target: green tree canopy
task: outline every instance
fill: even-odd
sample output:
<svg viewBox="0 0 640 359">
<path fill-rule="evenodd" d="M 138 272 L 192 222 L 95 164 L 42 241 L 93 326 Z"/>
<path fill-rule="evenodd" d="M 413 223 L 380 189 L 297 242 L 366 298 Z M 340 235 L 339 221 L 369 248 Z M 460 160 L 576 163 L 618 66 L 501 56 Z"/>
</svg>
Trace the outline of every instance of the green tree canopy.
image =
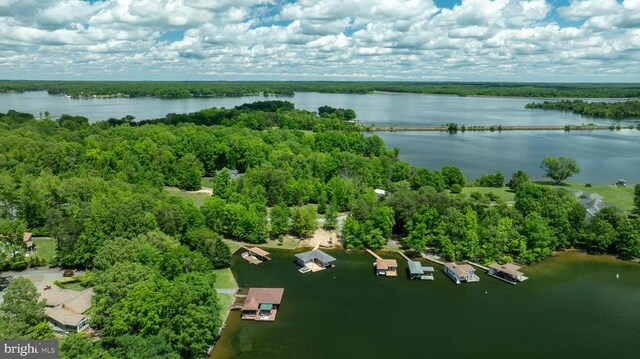
<svg viewBox="0 0 640 359">
<path fill-rule="evenodd" d="M 567 157 L 562 157 L 555 158 L 547 156 L 543 160 L 541 166 L 542 169 L 545 170 L 545 177 L 551 178 L 556 184 L 558 184 L 575 174 L 579 173 L 580 169 L 577 163 L 574 159 Z"/>
</svg>

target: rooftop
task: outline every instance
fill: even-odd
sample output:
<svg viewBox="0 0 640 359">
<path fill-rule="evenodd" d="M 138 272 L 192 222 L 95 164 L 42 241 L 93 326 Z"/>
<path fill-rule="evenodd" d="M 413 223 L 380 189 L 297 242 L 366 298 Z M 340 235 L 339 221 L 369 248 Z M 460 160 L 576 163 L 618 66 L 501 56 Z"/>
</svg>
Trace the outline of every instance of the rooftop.
<svg viewBox="0 0 640 359">
<path fill-rule="evenodd" d="M 376 259 L 376 268 L 379 269 L 383 269 L 396 268 L 398 267 L 397 262 L 395 259 L 383 259 L 380 258 Z"/>
<path fill-rule="evenodd" d="M 31 240 L 32 234 L 31 232 L 25 232 L 23 235 L 23 242 L 26 242 Z"/>
<path fill-rule="evenodd" d="M 82 314 L 78 314 L 68 309 L 63 306 L 58 306 L 54 308 L 48 308 L 44 310 L 47 316 L 64 325 L 73 326 L 77 326 L 86 316 Z"/>
<path fill-rule="evenodd" d="M 252 247 L 248 250 L 260 256 L 265 257 L 270 255 L 270 253 L 258 247 Z"/>
<path fill-rule="evenodd" d="M 284 291 L 284 288 L 250 288 L 243 304 L 243 310 L 257 310 L 263 304 L 271 304 L 280 305 Z"/>
<path fill-rule="evenodd" d="M 423 267 L 421 262 L 415 261 L 408 261 L 408 265 L 410 273 L 413 274 L 422 274 L 425 272 L 433 272 L 435 268 L 431 267 Z"/>
<path fill-rule="evenodd" d="M 470 274 L 475 272 L 475 270 L 471 265 L 467 264 L 459 264 L 452 262 L 448 262 L 450 263 L 445 263 L 445 267 L 446 267 L 457 275 L 460 276 L 466 276 Z"/>
<path fill-rule="evenodd" d="M 512 263 L 509 263 L 502 265 L 495 263 L 490 265 L 489 266 L 489 267 L 496 270 L 510 275 L 516 278 L 520 277 L 524 275 L 524 273 L 518 271 L 521 267 L 516 265 Z"/>
<path fill-rule="evenodd" d="M 301 253 L 294 255 L 297 256 L 295 257 L 305 262 L 316 259 L 324 263 L 336 261 L 337 260 L 333 257 L 317 249 L 310 251 Z"/>
</svg>

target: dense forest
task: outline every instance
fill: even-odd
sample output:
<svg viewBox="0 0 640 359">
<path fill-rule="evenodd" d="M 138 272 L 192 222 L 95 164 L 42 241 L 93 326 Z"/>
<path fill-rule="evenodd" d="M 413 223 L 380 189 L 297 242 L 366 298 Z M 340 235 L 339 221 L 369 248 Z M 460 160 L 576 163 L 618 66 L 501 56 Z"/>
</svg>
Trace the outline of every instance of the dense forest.
<svg viewBox="0 0 640 359">
<path fill-rule="evenodd" d="M 130 97 L 151 96 L 165 98 L 183 98 L 195 96 L 240 96 L 261 94 L 290 96 L 297 92 L 346 93 L 364 94 L 376 91 L 405 93 L 440 94 L 466 96 L 503 96 L 549 98 L 640 98 L 640 84 L 594 84 L 512 83 L 480 82 L 476 83 L 460 82 L 350 82 L 320 81 L 298 82 L 286 81 L 206 82 L 139 82 L 85 81 L 20 81 L 4 80 L 0 82 L 0 92 L 19 92 L 45 90 L 52 94 L 63 94 L 76 98 L 99 96 Z"/>
<path fill-rule="evenodd" d="M 620 102 L 588 102 L 581 100 L 564 100 L 560 101 L 546 101 L 539 103 L 533 102 L 524 106 L 529 109 L 537 109 L 567 111 L 591 117 L 621 119 L 634 117 L 639 119 L 640 115 L 640 100 L 632 100 Z"/>
<path fill-rule="evenodd" d="M 129 117 L 90 124 L 85 117 L 63 115 L 55 121 L 13 111 L 0 115 L 0 231 L 4 248 L 0 260 L 1 269 L 43 265 L 40 258 L 17 255 L 23 230 L 57 238 L 55 265 L 91 270 L 90 284 L 95 288 L 91 325 L 101 332 L 101 340 L 94 343 L 74 335 L 62 342 L 63 357 L 73 357 L 72 353 L 90 353 L 89 357 L 202 357 L 220 327 L 213 269 L 228 266 L 230 254 L 223 238 L 260 244 L 288 233 L 304 238 L 316 229 L 315 209 L 326 218 L 324 227 L 336 227 L 339 213 L 347 215 L 341 233 L 347 249 L 382 248 L 392 235 L 399 235 L 407 247 L 421 251 L 431 246 L 449 260 L 470 259 L 482 262 L 519 260 L 525 262 L 542 260 L 556 250 L 580 245 L 599 252 L 612 252 L 625 258 L 640 257 L 640 221 L 613 207 L 602 211 L 593 220 L 587 220 L 585 210 L 568 191 L 532 184 L 522 172 L 515 174 L 510 184 L 515 191 L 515 206 L 479 193 L 452 195 L 467 184 L 463 172 L 451 165 L 438 170 L 416 167 L 398 160 L 399 149 L 389 150 L 378 136 L 363 136 L 348 110 L 323 107 L 320 114 L 296 109 L 286 101 L 254 103 L 230 109 L 208 109 L 188 114 L 170 114 L 159 120 L 136 122 Z M 164 190 L 164 186 L 176 186 L 187 190 L 200 189 L 202 177 L 213 177 L 213 194 L 200 208 Z M 50 334 L 7 322 L 0 307 L 0 336 L 43 338 Z M 505 180 L 501 173 L 480 178 L 477 185 L 500 186 Z M 386 195 L 375 194 L 374 189 L 385 189 Z"/>
</svg>

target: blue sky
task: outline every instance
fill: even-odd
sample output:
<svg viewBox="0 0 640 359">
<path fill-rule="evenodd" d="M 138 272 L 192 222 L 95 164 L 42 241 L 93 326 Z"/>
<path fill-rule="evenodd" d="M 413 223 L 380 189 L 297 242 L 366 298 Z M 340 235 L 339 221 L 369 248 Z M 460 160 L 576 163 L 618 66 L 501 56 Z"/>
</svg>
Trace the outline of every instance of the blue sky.
<svg viewBox="0 0 640 359">
<path fill-rule="evenodd" d="M 640 82 L 640 0 L 115 0 L 93 1 L 71 0 L 0 0 L 0 79 L 203 80 L 335 80 L 489 81 Z"/>
</svg>

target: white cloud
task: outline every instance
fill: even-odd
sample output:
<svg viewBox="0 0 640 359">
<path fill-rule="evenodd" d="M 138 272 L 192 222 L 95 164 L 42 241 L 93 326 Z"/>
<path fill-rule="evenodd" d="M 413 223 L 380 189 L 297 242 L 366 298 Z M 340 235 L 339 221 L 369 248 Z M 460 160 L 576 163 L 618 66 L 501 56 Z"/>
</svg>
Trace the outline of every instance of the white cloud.
<svg viewBox="0 0 640 359">
<path fill-rule="evenodd" d="M 91 3 L 78 0 L 0 0 L 0 78 L 58 78 L 224 79 L 242 78 L 273 79 L 389 79 L 412 80 L 444 79 L 457 80 L 549 80 L 567 78 L 640 81 L 640 70 L 635 66 L 640 60 L 640 0 L 573 1 L 556 11 L 562 18 L 582 24 L 568 27 L 553 20 L 551 0 L 465 0 L 451 9 L 439 8 L 430 0 L 301 0 L 291 3 L 279 0 L 108 0 Z M 616 73 L 612 68 L 624 68 Z"/>
</svg>

